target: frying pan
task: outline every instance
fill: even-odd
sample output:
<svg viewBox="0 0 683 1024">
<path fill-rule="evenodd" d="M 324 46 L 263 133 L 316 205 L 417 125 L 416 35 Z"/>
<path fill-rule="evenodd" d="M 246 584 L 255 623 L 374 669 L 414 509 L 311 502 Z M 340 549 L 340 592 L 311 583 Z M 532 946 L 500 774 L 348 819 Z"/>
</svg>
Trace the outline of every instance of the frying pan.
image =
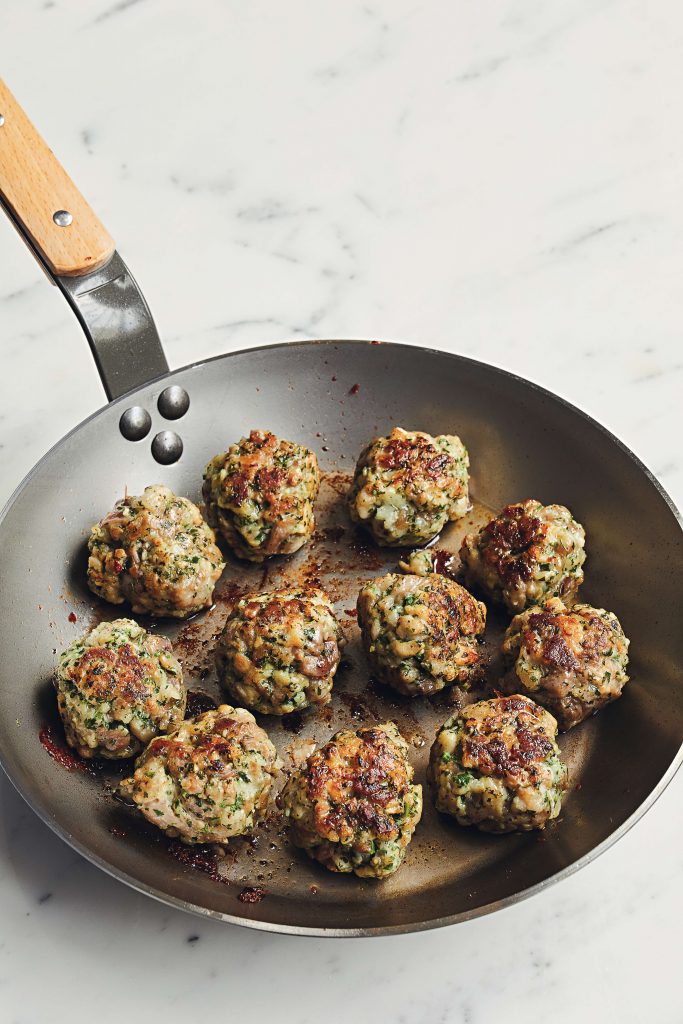
<svg viewBox="0 0 683 1024">
<path fill-rule="evenodd" d="M 0 752 L 5 772 L 39 816 L 80 853 L 117 878 L 170 905 L 265 930 L 337 936 L 406 932 L 456 922 L 498 909 L 557 882 L 610 846 L 653 804 L 680 764 L 683 735 L 682 636 L 683 542 L 675 508 L 655 479 L 623 444 L 576 408 L 518 377 L 470 359 L 400 344 L 317 340 L 234 353 L 169 372 L 149 310 L 111 239 L 10 94 L 0 82 L 0 194 L 12 220 L 81 319 L 110 403 L 74 429 L 35 466 L 9 501 L 0 519 L 3 613 L 0 619 Z M 112 797 L 121 769 L 115 765 L 83 772 L 67 762 L 50 682 L 57 651 L 95 622 L 127 612 L 98 603 L 85 587 L 85 546 L 90 526 L 122 495 L 158 481 L 198 501 L 203 468 L 210 457 L 253 427 L 266 428 L 316 449 L 325 473 L 313 543 L 289 560 L 277 559 L 265 569 L 229 561 L 214 608 L 187 623 L 144 622 L 171 637 L 184 664 L 190 688 L 218 699 L 210 648 L 236 593 L 293 579 L 319 579 L 334 596 L 348 639 L 331 709 L 290 721 L 262 721 L 290 767 L 339 727 L 393 717 L 410 741 L 417 779 L 421 782 L 434 729 L 453 711 L 447 700 L 401 700 L 373 687 L 367 675 L 351 610 L 360 580 L 395 567 L 397 552 L 380 551 L 351 533 L 341 498 L 356 457 L 367 440 L 397 424 L 433 432 L 458 432 L 470 449 L 474 507 L 466 522 L 448 528 L 438 543 L 455 552 L 461 533 L 480 524 L 493 508 L 529 497 L 567 504 L 587 529 L 588 555 L 582 599 L 616 611 L 631 642 L 631 680 L 622 699 L 559 740 L 572 777 L 560 820 L 538 835 L 483 836 L 438 817 L 426 791 L 425 814 L 403 867 L 384 883 L 330 874 L 291 848 L 275 808 L 251 841 L 237 839 L 221 862 L 205 850 L 192 855 L 167 841 Z M 497 646 L 508 619 L 492 607 L 486 632 L 494 682 Z M 244 903 L 255 886 L 263 899 Z"/>
</svg>

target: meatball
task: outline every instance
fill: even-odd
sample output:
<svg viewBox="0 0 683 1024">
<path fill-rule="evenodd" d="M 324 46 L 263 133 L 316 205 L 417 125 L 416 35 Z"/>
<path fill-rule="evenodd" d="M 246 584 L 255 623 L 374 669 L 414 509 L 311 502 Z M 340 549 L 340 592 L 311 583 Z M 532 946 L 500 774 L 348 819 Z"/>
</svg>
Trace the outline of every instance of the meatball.
<svg viewBox="0 0 683 1024">
<path fill-rule="evenodd" d="M 275 748 L 248 710 L 222 705 L 191 719 L 184 721 L 169 735 L 154 739 L 138 759 L 132 776 L 122 781 L 119 788 L 121 796 L 133 802 L 147 819 L 172 837 L 178 837 L 183 843 L 225 843 L 232 837 L 251 832 L 266 807 L 273 780 L 280 766 Z"/>
<path fill-rule="evenodd" d="M 251 562 L 261 562 L 269 556 L 295 553 L 307 542 L 314 530 L 314 503 L 320 487 L 320 476 L 316 456 L 312 451 L 298 444 L 278 438 L 270 432 L 252 431 L 248 437 L 231 446 L 226 453 L 215 456 L 206 467 L 203 489 L 209 520 L 221 533 L 236 555 Z"/>
<path fill-rule="evenodd" d="M 551 596 L 559 596 L 566 600 L 572 599 L 583 580 L 585 532 L 566 507 L 559 505 L 544 506 L 538 501 L 531 499 L 506 507 L 479 532 L 465 537 L 460 550 L 466 581 L 481 588 L 489 596 L 504 603 L 510 612 L 516 613 Z"/>
<path fill-rule="evenodd" d="M 400 571 L 410 574 L 421 576 L 427 576 L 434 573 L 453 578 L 455 570 L 453 564 L 456 556 L 449 550 L 431 547 L 432 548 L 420 548 L 410 551 L 398 564 Z"/>
<path fill-rule="evenodd" d="M 568 785 L 568 769 L 561 759 L 556 741 L 557 723 L 551 714 L 524 696 L 515 695 L 483 701 L 467 706 L 448 720 L 438 732 L 431 750 L 428 777 L 435 790 L 435 802 L 438 810 L 455 817 L 460 825 L 476 825 L 481 831 L 499 833 L 540 829 L 560 812 L 562 796 Z"/>
<path fill-rule="evenodd" d="M 402 863 L 422 811 L 422 787 L 413 783 L 413 770 L 407 758 L 408 747 L 393 722 L 356 731 L 340 731 L 325 745 L 312 753 L 301 770 L 289 778 L 278 800 L 290 822 L 292 842 L 331 871 L 381 879 L 395 872 Z"/>
<path fill-rule="evenodd" d="M 361 590 L 357 601 L 358 618 L 365 650 L 372 671 L 379 680 L 408 696 L 432 694 L 455 682 L 465 690 L 482 676 L 485 661 L 478 648 L 477 637 L 485 630 L 486 608 L 456 582 L 440 575 L 433 574 L 425 577 L 408 574 L 389 574 L 369 581 Z"/>
<path fill-rule="evenodd" d="M 113 510 L 91 530 L 87 573 L 88 585 L 93 592 L 112 604 L 120 604 L 127 600 L 135 613 L 183 618 L 211 605 L 214 587 L 224 567 L 224 562 L 211 528 L 204 522 L 198 508 L 187 498 L 177 496 L 164 485 L 146 487 L 141 497 L 127 496 L 117 502 Z"/>
<path fill-rule="evenodd" d="M 118 619 L 111 622 L 103 622 L 82 638 L 73 642 L 60 656 L 55 680 L 58 706 L 69 745 L 85 758 L 100 757 L 110 759 L 133 757 L 156 735 L 173 729 L 182 719 L 185 711 L 186 695 L 181 666 L 173 655 L 170 642 L 163 637 L 150 634 L 131 619 Z"/>
<path fill-rule="evenodd" d="M 517 692 L 525 694 L 549 710 L 557 719 L 561 729 L 568 730 L 620 696 L 627 681 L 628 641 L 617 618 L 613 613 L 584 604 L 576 604 L 569 610 L 559 598 L 549 598 L 542 607 L 533 607 L 514 617 L 506 632 L 502 648 L 504 666 L 508 670 L 500 684 L 504 692 Z"/>
<path fill-rule="evenodd" d="M 435 573 L 434 557 L 433 552 L 430 548 L 418 548 L 408 553 L 403 559 L 399 561 L 399 568 L 403 573 L 421 576 L 427 576 Z"/>
<path fill-rule="evenodd" d="M 330 702 L 334 675 L 339 663 L 342 634 L 328 596 L 318 588 L 300 589 L 285 588 L 269 593 L 244 597 L 237 604 L 229 616 L 216 648 L 216 662 L 220 681 L 236 701 L 252 710 L 266 714 L 283 715 L 317 704 Z"/>
<path fill-rule="evenodd" d="M 367 446 L 359 457 L 348 498 L 348 506 L 351 519 L 369 530 L 377 543 L 383 546 L 399 546 L 425 543 L 433 539 L 449 521 L 462 517 L 469 508 L 468 483 L 468 455 L 465 447 L 456 435 L 432 436 L 426 433 L 395 428 L 388 436 L 376 439 Z"/>
</svg>

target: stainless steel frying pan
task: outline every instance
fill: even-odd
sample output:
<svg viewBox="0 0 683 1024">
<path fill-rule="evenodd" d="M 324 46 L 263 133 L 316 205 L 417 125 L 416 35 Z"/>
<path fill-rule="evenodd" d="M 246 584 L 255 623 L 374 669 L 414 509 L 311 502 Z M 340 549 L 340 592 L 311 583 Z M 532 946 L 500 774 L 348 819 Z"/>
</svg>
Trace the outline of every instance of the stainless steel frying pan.
<svg viewBox="0 0 683 1024">
<path fill-rule="evenodd" d="M 361 935 L 419 930 L 490 912 L 546 887 L 582 866 L 622 835 L 654 802 L 680 765 L 683 735 L 682 636 L 683 537 L 673 504 L 644 466 L 613 436 L 577 409 L 520 378 L 466 358 L 384 342 L 316 341 L 235 353 L 169 373 L 147 306 L 109 237 L 4 86 L 0 85 L 0 194 L 16 224 L 77 313 L 91 344 L 110 404 L 78 426 L 40 461 L 9 500 L 0 522 L 3 612 L 0 618 L 0 754 L 5 772 L 41 818 L 78 851 L 117 878 L 171 905 L 253 927 L 309 934 Z M 471 452 L 475 506 L 468 522 L 446 532 L 439 543 L 455 550 L 462 532 L 505 503 L 531 496 L 567 504 L 587 529 L 588 556 L 584 599 L 617 612 L 632 642 L 631 679 L 622 700 L 560 739 L 573 781 L 560 820 L 542 834 L 485 837 L 441 819 L 427 798 L 425 814 L 401 871 L 383 883 L 331 875 L 291 849 L 275 809 L 250 842 L 238 840 L 220 863 L 207 851 L 189 860 L 111 796 L 121 770 L 111 766 L 88 773 L 66 765 L 51 683 L 56 651 L 94 622 L 122 612 L 97 603 L 85 587 L 85 543 L 90 526 L 123 494 L 159 481 L 199 501 L 202 469 L 210 457 L 253 427 L 265 427 L 316 449 L 325 472 L 314 542 L 292 559 L 275 561 L 268 571 L 229 563 L 214 609 L 187 624 L 145 623 L 173 638 L 192 689 L 218 698 L 211 656 L 212 641 L 237 591 L 290 579 L 320 579 L 334 595 L 348 638 L 345 667 L 338 674 L 331 711 L 292 722 L 263 722 L 290 766 L 313 741 L 325 740 L 337 727 L 393 717 L 412 744 L 416 772 L 423 784 L 427 752 L 437 726 L 451 711 L 445 702 L 392 699 L 369 683 L 351 610 L 360 580 L 395 565 L 396 556 L 358 541 L 344 515 L 341 497 L 356 456 L 368 439 L 399 424 L 432 432 L 458 432 Z M 507 619 L 492 609 L 487 635 L 495 681 L 496 649 Z M 264 889 L 260 902 L 244 902 L 246 887 Z"/>
</svg>

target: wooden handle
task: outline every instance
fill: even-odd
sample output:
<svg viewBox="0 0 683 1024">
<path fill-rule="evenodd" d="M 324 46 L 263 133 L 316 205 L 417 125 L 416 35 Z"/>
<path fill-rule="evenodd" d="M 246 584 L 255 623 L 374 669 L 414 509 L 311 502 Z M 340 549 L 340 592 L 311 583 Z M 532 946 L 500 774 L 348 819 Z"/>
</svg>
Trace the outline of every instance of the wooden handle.
<svg viewBox="0 0 683 1024">
<path fill-rule="evenodd" d="M 115 248 L 115 243 L 21 108 L 5 84 L 0 78 L 0 196 L 12 215 L 55 276 L 82 276 L 104 265 L 111 257 Z"/>
</svg>

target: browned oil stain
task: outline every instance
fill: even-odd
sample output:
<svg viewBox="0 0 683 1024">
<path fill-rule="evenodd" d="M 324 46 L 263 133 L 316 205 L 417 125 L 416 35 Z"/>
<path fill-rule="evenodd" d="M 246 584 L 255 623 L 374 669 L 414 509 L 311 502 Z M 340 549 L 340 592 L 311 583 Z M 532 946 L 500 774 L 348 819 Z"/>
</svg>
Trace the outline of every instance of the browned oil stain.
<svg viewBox="0 0 683 1024">
<path fill-rule="evenodd" d="M 247 886 L 239 892 L 238 899 L 243 903 L 258 903 L 265 897 L 266 892 L 262 887 L 254 886 Z"/>
<path fill-rule="evenodd" d="M 207 694 L 198 691 L 190 690 L 187 695 L 187 701 L 185 719 L 193 718 L 205 712 L 216 708 L 217 704 L 213 697 Z"/>
<path fill-rule="evenodd" d="M 99 764 L 87 760 L 79 756 L 76 752 L 69 748 L 64 737 L 59 735 L 53 726 L 45 725 L 39 731 L 39 741 L 47 753 L 55 762 L 71 771 L 76 771 L 97 776 Z"/>
<path fill-rule="evenodd" d="M 228 879 L 218 871 L 219 858 L 214 848 L 210 846 L 198 845 L 189 846 L 177 841 L 173 840 L 168 843 L 168 852 L 172 857 L 185 866 L 202 872 L 208 875 L 212 881 L 229 884 Z"/>
<path fill-rule="evenodd" d="M 282 717 L 282 727 L 287 731 L 294 734 L 299 734 L 304 726 L 304 720 L 303 715 L 299 712 L 293 712 Z"/>
</svg>

